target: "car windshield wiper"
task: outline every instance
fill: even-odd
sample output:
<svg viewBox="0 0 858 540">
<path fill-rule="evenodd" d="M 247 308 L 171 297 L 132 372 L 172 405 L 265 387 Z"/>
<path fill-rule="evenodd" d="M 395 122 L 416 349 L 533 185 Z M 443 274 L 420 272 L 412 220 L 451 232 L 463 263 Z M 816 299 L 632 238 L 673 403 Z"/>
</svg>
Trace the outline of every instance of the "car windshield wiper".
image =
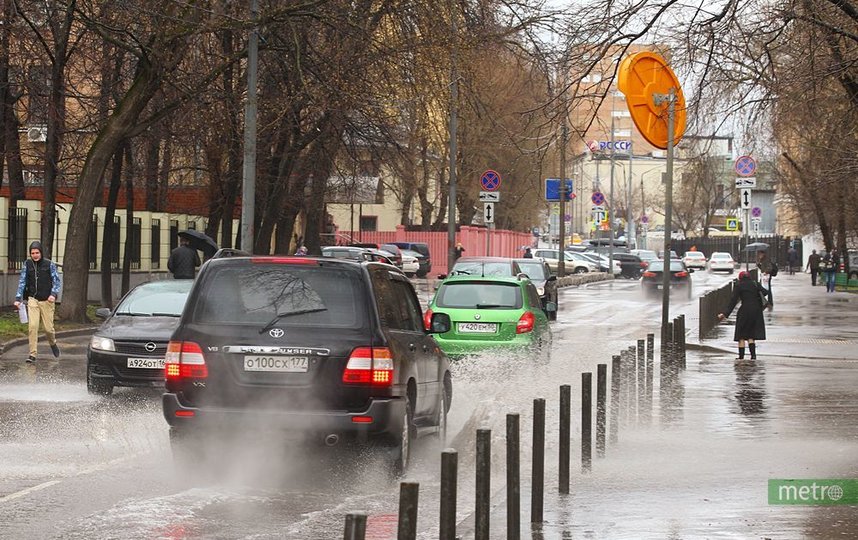
<svg viewBox="0 0 858 540">
<path fill-rule="evenodd" d="M 307 314 L 320 312 L 327 311 L 327 308 L 311 308 L 313 309 L 308 309 L 286 312 L 279 313 L 260 330 L 258 334 L 262 334 L 267 331 L 270 330 L 279 319 L 291 316 Z"/>
<path fill-rule="evenodd" d="M 508 306 L 497 304 L 477 304 L 475 307 L 478 309 L 488 309 L 499 308 L 508 307 Z"/>
<path fill-rule="evenodd" d="M 165 317 L 179 317 L 182 315 L 180 314 L 175 313 L 159 312 L 154 312 L 150 315 L 154 316 Z"/>
<path fill-rule="evenodd" d="M 149 313 L 137 312 L 123 311 L 125 312 L 116 312 L 112 315 L 138 316 L 151 316 L 153 315 Z"/>
</svg>

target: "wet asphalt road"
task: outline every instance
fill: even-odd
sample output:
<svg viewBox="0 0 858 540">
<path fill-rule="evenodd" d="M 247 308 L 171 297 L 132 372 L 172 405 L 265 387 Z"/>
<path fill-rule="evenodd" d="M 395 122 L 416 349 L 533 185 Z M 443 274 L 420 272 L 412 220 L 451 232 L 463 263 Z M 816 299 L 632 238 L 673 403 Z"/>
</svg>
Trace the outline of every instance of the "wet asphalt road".
<svg viewBox="0 0 858 540">
<path fill-rule="evenodd" d="M 532 359 L 486 356 L 456 365 L 449 445 L 460 450 L 459 517 L 466 537 L 473 506 L 474 429 L 480 427 L 493 429 L 494 491 L 502 490 L 504 414 L 522 412 L 523 441 L 529 440 L 531 401 L 536 397 L 548 398 L 546 525 L 532 538 L 694 538 L 698 537 L 763 538 L 833 537 L 838 533 L 856 533 L 840 508 L 821 509 L 768 507 L 765 502 L 765 478 L 856 476 L 858 384 L 855 362 L 771 357 L 753 366 L 736 366 L 728 353 L 693 354 L 683 381 L 682 402 L 673 404 L 679 413 L 669 424 L 657 416 L 651 428 L 625 428 L 620 444 L 586 476 L 573 467 L 573 494 L 562 499 L 556 495 L 557 385 L 568 382 L 578 396 L 581 371 L 595 371 L 595 366 L 659 326 L 660 302 L 641 298 L 636 282 L 621 281 L 561 291 L 561 317 L 555 324 L 551 363 L 535 366 Z M 62 340 L 62 359 L 42 358 L 36 367 L 24 364 L 26 347 L 7 350 L 0 361 L 0 538 L 273 538 L 324 539 L 341 537 L 344 514 L 355 509 L 369 512 L 368 538 L 395 539 L 398 489 L 375 464 L 336 449 L 278 447 L 242 440 L 203 478 L 173 468 L 158 392 L 119 388 L 109 399 L 87 396 L 84 379 L 86 337 Z M 437 537 L 439 446 L 428 441 L 419 450 L 408 478 L 421 483 L 419 529 L 422 538 Z M 721 284 L 729 278 L 697 272 L 695 276 L 695 294 Z M 675 304 L 695 325 L 696 302 L 677 296 Z M 834 315 L 824 300 L 807 301 L 807 308 Z M 493 517 L 493 538 L 504 537 L 503 520 Z M 827 341 L 847 340 L 848 329 L 839 333 L 827 329 Z M 573 440 L 577 440 L 579 413 L 573 412 Z M 524 480 L 522 508 L 527 509 L 528 484 Z M 530 464 L 530 450 L 523 444 L 522 462 Z M 419 284 L 424 300 L 429 298 L 429 284 Z M 727 330 L 713 345 L 728 345 Z M 783 332 L 780 347 L 796 334 Z M 777 331 L 769 351 L 778 352 Z"/>
</svg>

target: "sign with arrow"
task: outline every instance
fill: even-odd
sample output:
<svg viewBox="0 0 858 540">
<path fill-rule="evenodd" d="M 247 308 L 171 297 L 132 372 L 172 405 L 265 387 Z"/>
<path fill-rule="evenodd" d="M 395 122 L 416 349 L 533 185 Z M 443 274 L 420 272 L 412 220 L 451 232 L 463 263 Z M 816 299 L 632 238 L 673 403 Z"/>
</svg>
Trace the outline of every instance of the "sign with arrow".
<svg viewBox="0 0 858 540">
<path fill-rule="evenodd" d="M 752 204 L 751 199 L 751 194 L 752 190 L 749 188 L 744 188 L 740 190 L 740 204 L 741 208 L 746 210 L 751 208 Z"/>
<path fill-rule="evenodd" d="M 494 203 L 486 202 L 484 205 L 484 223 L 489 224 L 493 224 L 495 215 L 494 208 Z"/>
</svg>

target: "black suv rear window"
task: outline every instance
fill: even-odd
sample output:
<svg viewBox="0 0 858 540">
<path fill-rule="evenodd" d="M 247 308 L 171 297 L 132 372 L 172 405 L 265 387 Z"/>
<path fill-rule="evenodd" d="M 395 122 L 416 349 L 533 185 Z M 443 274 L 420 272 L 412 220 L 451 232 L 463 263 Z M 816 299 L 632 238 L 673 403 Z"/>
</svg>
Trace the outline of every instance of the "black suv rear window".
<svg viewBox="0 0 858 540">
<path fill-rule="evenodd" d="M 352 269 L 311 265 L 262 264 L 242 264 L 211 268 L 200 285 L 200 293 L 196 299 L 193 315 L 194 321 L 199 323 L 264 325 L 280 314 L 279 326 L 318 326 L 348 328 L 360 328 L 366 319 L 364 284 L 358 271 Z"/>
</svg>

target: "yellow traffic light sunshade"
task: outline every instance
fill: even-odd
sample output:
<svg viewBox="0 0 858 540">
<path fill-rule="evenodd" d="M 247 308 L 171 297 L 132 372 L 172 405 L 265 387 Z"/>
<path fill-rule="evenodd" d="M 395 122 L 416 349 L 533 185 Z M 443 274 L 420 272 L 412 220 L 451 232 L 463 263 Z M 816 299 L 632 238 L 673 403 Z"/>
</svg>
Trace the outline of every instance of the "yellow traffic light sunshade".
<svg viewBox="0 0 858 540">
<path fill-rule="evenodd" d="M 672 87 L 675 91 L 674 144 L 678 143 L 684 132 L 686 121 L 686 108 L 684 96 L 677 77 L 661 55 L 649 51 L 644 51 L 627 56 L 619 66 L 617 87 L 626 97 L 627 105 L 634 123 L 645 139 L 657 148 L 666 149 L 668 140 L 667 128 L 668 118 L 668 105 L 666 101 L 659 105 L 655 105 L 653 96 L 657 94 L 667 95 Z"/>
</svg>

